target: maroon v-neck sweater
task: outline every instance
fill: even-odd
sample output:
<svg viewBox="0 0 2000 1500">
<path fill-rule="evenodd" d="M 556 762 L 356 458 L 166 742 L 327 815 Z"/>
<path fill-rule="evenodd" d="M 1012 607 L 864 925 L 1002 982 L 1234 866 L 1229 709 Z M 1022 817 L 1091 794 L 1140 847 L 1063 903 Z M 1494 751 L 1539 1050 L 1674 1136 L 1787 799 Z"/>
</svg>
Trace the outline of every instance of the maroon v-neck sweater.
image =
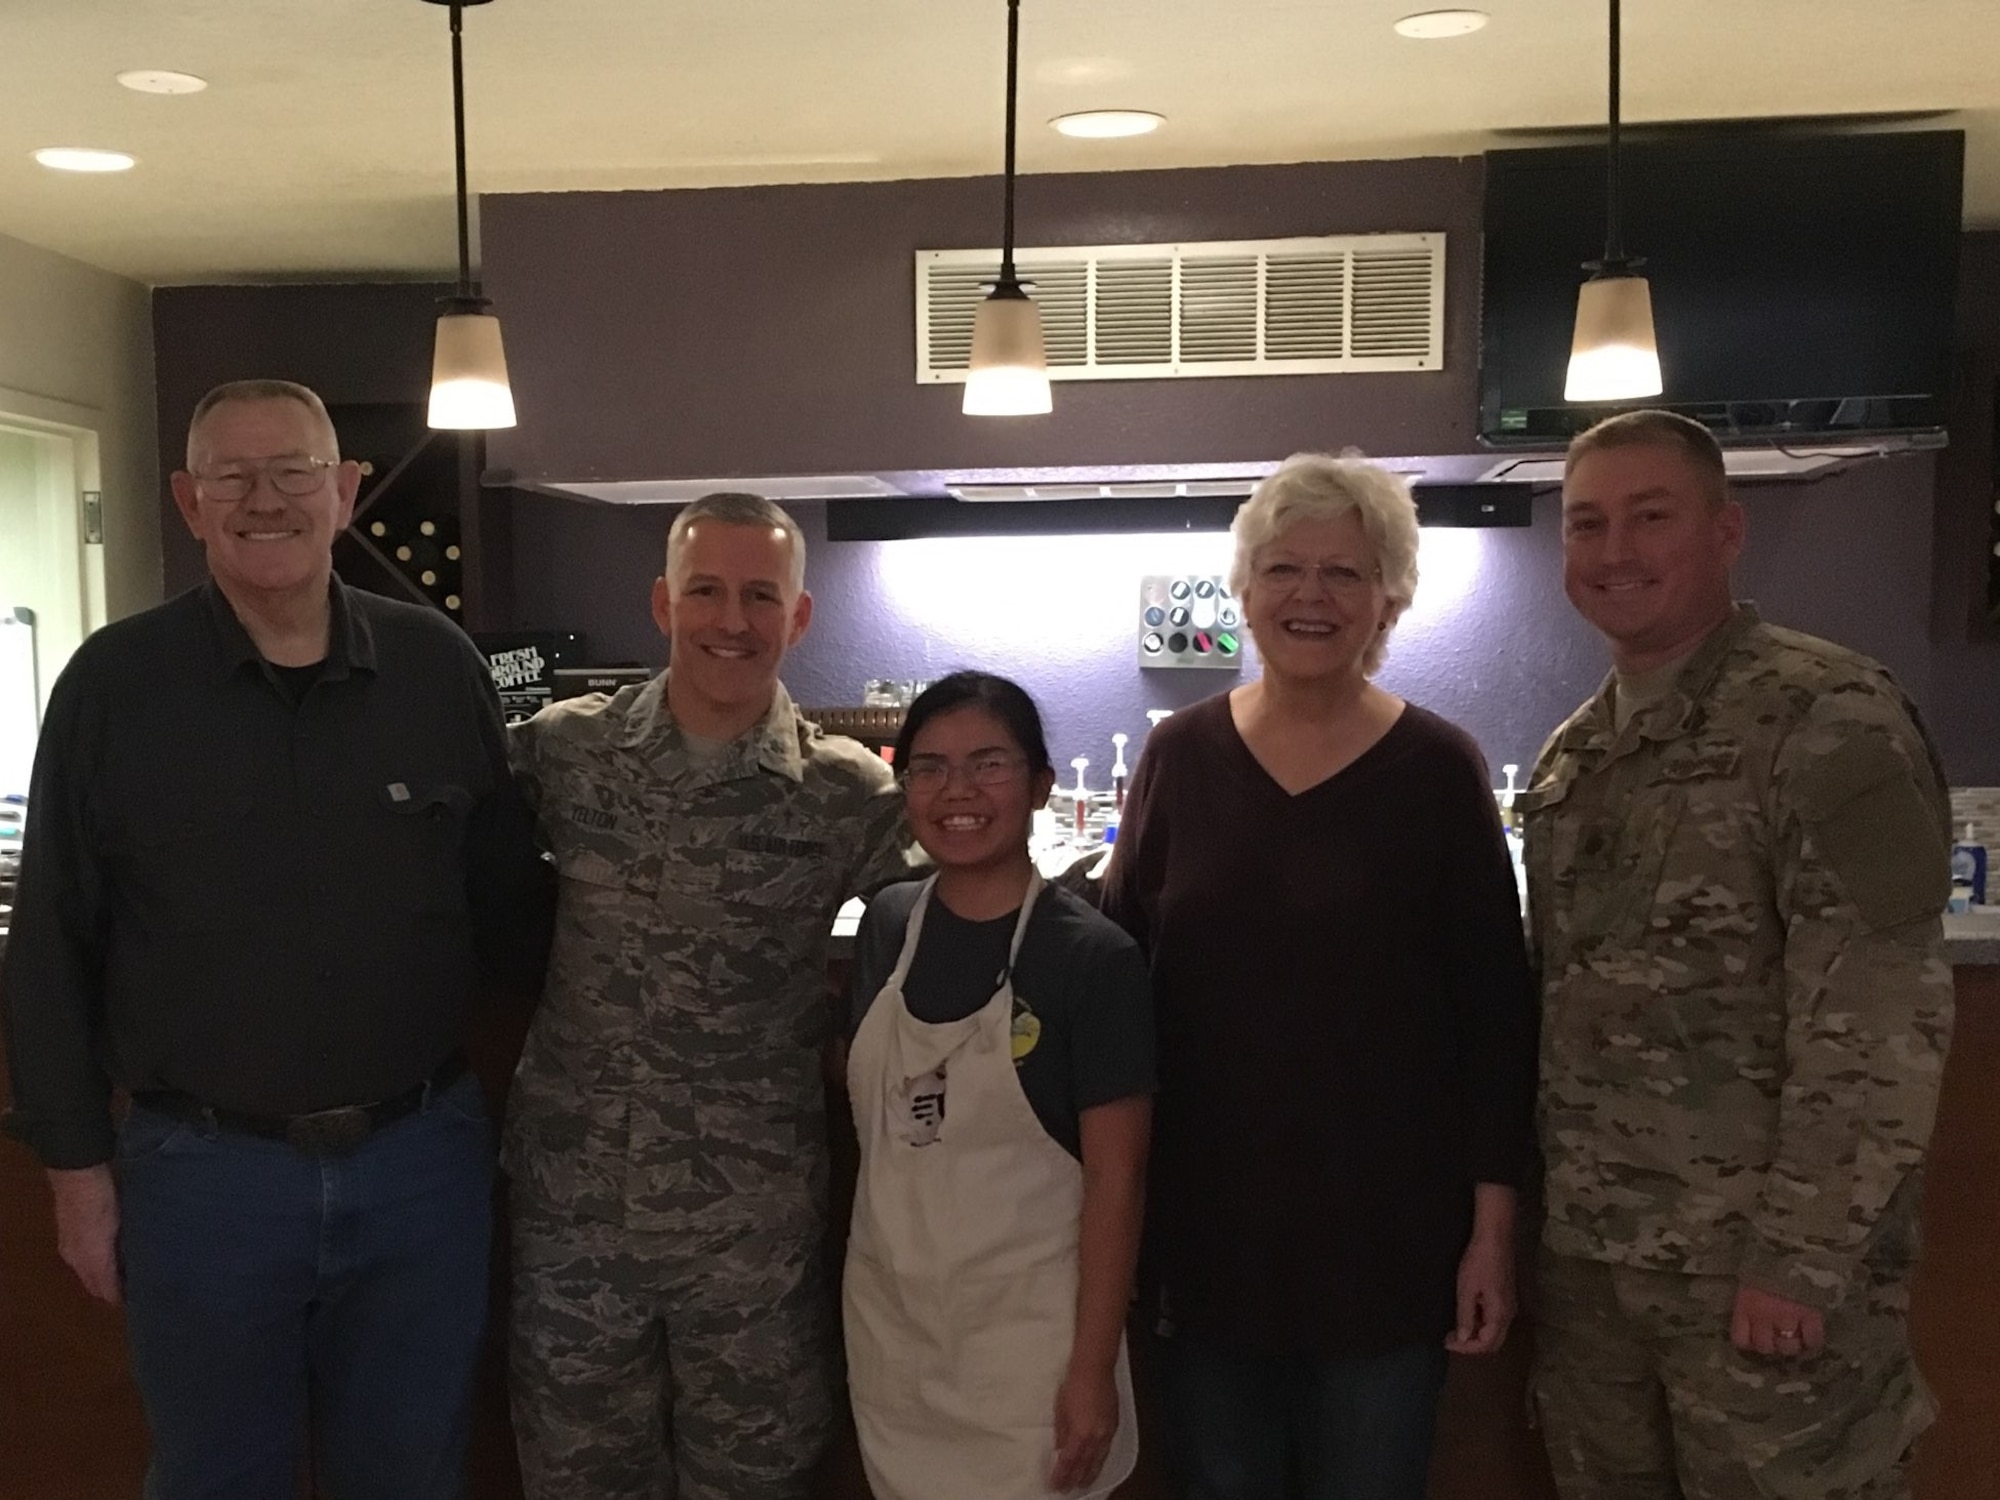
<svg viewBox="0 0 2000 1500">
<path fill-rule="evenodd" d="M 1370 1353 L 1441 1336 L 1453 1325 L 1456 1264 L 1469 1236 L 1473 1182 L 1520 1183 L 1530 1153 L 1536 1014 L 1512 876 L 1482 757 L 1469 735 L 1412 704 L 1379 742 L 1333 778 L 1290 796 L 1265 772 L 1235 729 L 1225 693 L 1174 715 L 1152 732 L 1134 778 L 1102 904 L 1147 950 L 1158 1008 L 1160 1069 L 1146 1259 L 1171 1322 L 1190 1332 L 1255 1350 L 1325 1354 Z"/>
</svg>

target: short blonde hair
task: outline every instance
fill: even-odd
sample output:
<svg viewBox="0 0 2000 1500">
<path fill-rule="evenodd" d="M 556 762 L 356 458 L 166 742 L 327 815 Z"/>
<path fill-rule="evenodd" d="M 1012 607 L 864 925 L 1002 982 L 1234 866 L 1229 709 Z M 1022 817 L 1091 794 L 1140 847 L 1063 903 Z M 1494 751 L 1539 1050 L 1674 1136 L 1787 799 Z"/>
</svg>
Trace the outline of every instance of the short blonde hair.
<svg viewBox="0 0 2000 1500">
<path fill-rule="evenodd" d="M 1572 439 L 1566 453 L 1564 467 L 1565 481 L 1581 460 L 1592 453 L 1632 447 L 1659 447 L 1678 453 L 1696 475 L 1714 507 L 1720 507 L 1731 498 L 1724 453 L 1711 430 L 1691 418 L 1664 409 L 1638 409 L 1607 417 Z"/>
<path fill-rule="evenodd" d="M 1391 626 L 1412 603 L 1418 580 L 1419 531 L 1416 508 L 1405 479 L 1349 450 L 1339 457 L 1321 453 L 1294 454 L 1259 484 L 1231 522 L 1235 549 L 1230 575 L 1230 588 L 1241 598 L 1252 582 L 1258 553 L 1295 525 L 1356 514 L 1372 549 L 1391 608 Z M 1385 658 L 1388 631 L 1378 633 L 1363 659 L 1363 670 L 1372 676 Z"/>
</svg>

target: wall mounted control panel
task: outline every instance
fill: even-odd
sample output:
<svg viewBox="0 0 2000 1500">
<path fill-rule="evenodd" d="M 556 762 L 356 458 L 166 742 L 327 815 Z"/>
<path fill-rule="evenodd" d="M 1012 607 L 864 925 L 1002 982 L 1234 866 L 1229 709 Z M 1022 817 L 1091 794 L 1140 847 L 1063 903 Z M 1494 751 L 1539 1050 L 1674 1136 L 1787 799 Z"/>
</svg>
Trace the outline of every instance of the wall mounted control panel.
<svg viewBox="0 0 2000 1500">
<path fill-rule="evenodd" d="M 1223 578 L 1210 574 L 1151 574 L 1141 577 L 1139 586 L 1138 657 L 1140 666 L 1148 668 L 1184 667 L 1235 670 L 1240 666 L 1244 631 L 1240 601 L 1230 593 Z"/>
</svg>

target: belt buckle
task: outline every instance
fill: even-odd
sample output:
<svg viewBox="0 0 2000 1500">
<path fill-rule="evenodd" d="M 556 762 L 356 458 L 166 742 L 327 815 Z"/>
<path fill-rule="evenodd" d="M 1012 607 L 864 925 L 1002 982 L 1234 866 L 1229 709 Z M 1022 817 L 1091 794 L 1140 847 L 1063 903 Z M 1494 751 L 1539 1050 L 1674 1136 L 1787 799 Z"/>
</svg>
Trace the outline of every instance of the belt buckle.
<svg viewBox="0 0 2000 1500">
<path fill-rule="evenodd" d="M 286 1127 L 285 1138 L 289 1145 L 306 1154 L 344 1154 L 360 1144 L 371 1132 L 373 1123 L 366 1109 L 355 1105 L 325 1110 L 293 1118 Z"/>
</svg>

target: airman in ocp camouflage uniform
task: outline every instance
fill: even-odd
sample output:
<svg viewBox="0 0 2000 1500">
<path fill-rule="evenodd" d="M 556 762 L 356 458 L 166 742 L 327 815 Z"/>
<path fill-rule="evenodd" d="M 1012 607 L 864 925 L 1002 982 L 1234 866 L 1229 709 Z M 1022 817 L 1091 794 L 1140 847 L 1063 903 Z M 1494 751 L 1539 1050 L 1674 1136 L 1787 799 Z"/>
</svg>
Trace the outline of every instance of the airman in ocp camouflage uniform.
<svg viewBox="0 0 2000 1500">
<path fill-rule="evenodd" d="M 804 544 L 784 514 L 753 496 L 700 501 L 676 520 L 654 611 L 673 640 L 670 672 L 642 686 L 556 704 L 514 730 L 515 761 L 561 874 L 560 911 L 548 982 L 515 1081 L 502 1157 L 513 1188 L 513 1371 L 517 1436 L 530 1500 L 789 1500 L 799 1494 L 828 1434 L 831 1306 L 821 1281 L 826 1171 L 820 1056 L 832 1025 L 822 975 L 831 920 L 846 897 L 907 872 L 902 804 L 886 764 L 851 740 L 825 736 L 799 716 L 775 672 L 811 607 L 798 585 Z"/>
<path fill-rule="evenodd" d="M 1573 602 L 1610 639 L 1618 672 L 1548 742 L 1525 795 L 1531 928 L 1544 994 L 1540 1131 L 1547 1172 L 1535 1394 L 1564 1500 L 1901 1500 L 1909 1453 L 1935 1409 L 1910 1357 L 1904 1318 L 1917 1250 L 1919 1184 L 1952 1022 L 1952 980 L 1940 947 L 1949 817 L 1941 768 L 1914 708 L 1880 666 L 1824 641 L 1766 625 L 1727 594 L 1742 525 L 1707 431 L 1656 412 L 1605 423 L 1573 446 L 1565 488 L 1565 581 Z"/>
</svg>

